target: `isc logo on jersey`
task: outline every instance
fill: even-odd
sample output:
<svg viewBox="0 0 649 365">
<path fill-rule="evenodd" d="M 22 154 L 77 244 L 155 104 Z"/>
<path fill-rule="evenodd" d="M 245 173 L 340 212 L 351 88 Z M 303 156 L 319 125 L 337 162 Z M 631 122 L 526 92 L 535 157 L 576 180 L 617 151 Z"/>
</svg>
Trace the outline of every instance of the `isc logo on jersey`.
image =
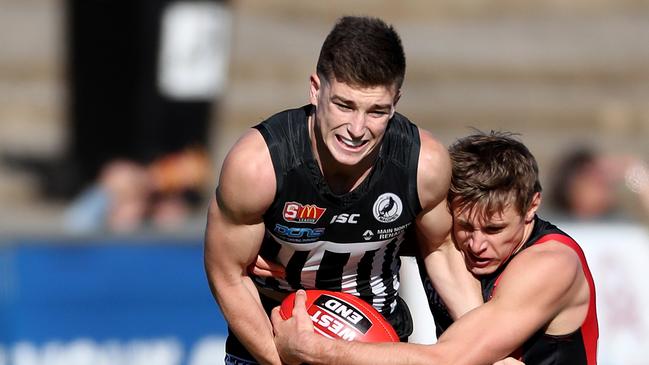
<svg viewBox="0 0 649 365">
<path fill-rule="evenodd" d="M 351 224 L 356 224 L 358 223 L 358 219 L 361 215 L 356 213 L 352 214 L 342 213 L 344 214 L 335 215 L 331 218 L 330 224 L 336 223 Z"/>
<path fill-rule="evenodd" d="M 315 224 L 322 216 L 326 210 L 326 208 L 321 208 L 315 205 L 311 204 L 303 205 L 297 202 L 286 202 L 283 211 L 283 216 L 286 222 L 306 223 Z"/>
<path fill-rule="evenodd" d="M 327 295 L 322 295 L 306 310 L 310 315 L 316 331 L 330 338 L 341 338 L 352 342 L 358 334 L 366 334 L 372 325 L 371 320 L 359 310 L 352 305 L 340 299 Z"/>
</svg>

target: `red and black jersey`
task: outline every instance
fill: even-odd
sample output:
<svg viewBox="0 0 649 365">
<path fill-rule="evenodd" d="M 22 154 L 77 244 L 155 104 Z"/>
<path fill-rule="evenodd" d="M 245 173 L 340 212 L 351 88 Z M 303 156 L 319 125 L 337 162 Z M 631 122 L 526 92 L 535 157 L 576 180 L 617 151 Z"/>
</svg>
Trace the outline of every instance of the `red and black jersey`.
<svg viewBox="0 0 649 365">
<path fill-rule="evenodd" d="M 575 251 L 580 259 L 583 271 L 590 290 L 590 299 L 587 315 L 581 327 L 572 333 L 558 336 L 545 334 L 542 328 L 527 340 L 521 347 L 510 356 L 518 358 L 528 365 L 593 365 L 597 363 L 598 322 L 597 321 L 594 283 L 582 249 L 572 238 L 552 224 L 537 217 L 535 219 L 533 231 L 521 250 L 517 254 L 530 247 L 552 241 L 556 241 L 566 245 Z M 438 336 L 453 323 L 445 307 L 443 302 L 433 287 L 424 270 L 420 270 L 430 307 L 435 319 Z M 507 262 L 495 272 L 480 278 L 484 301 L 490 300 L 497 288 L 502 273 L 506 268 Z M 516 256 L 516 254 L 510 258 L 508 262 Z"/>
<path fill-rule="evenodd" d="M 311 105 L 278 113 L 255 127 L 263 136 L 270 152 L 275 173 L 277 187 L 274 201 L 264 216 L 266 232 L 260 254 L 287 267 L 285 279 L 253 277 L 258 286 L 281 292 L 291 292 L 301 288 L 342 291 L 361 297 L 385 315 L 391 313 L 395 308 L 398 288 L 400 263 L 398 252 L 406 231 L 421 210 L 417 189 L 417 169 L 420 147 L 419 129 L 402 115 L 396 113 L 390 121 L 381 142 L 379 155 L 370 173 L 358 187 L 346 194 L 337 194 L 331 191 L 314 157 L 309 136 L 308 117 L 315 111 Z"/>
</svg>

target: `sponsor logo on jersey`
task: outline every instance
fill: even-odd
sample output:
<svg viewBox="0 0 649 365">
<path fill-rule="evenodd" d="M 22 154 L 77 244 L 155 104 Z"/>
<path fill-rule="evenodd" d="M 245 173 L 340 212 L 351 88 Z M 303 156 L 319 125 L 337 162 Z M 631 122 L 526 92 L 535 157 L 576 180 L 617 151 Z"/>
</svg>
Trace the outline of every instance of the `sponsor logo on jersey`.
<svg viewBox="0 0 649 365">
<path fill-rule="evenodd" d="M 392 193 L 384 193 L 378 197 L 373 206 L 373 213 L 375 218 L 380 222 L 385 223 L 389 223 L 394 221 L 399 218 L 402 212 L 403 206 L 400 198 L 396 194 Z"/>
<path fill-rule="evenodd" d="M 330 338 L 338 337 L 345 340 L 352 341 L 359 334 L 366 334 L 372 325 L 372 321 L 353 305 L 342 300 L 325 294 L 323 294 L 315 300 L 313 304 L 307 310 L 317 331 Z"/>
<path fill-rule="evenodd" d="M 326 210 L 326 208 L 321 208 L 315 205 L 311 204 L 303 205 L 297 202 L 286 202 L 283 211 L 283 216 L 285 221 L 289 222 L 304 223 L 308 223 L 315 224 L 322 216 Z"/>
<path fill-rule="evenodd" d="M 383 229 L 378 229 L 376 233 L 378 234 L 378 239 L 381 240 L 390 239 L 399 235 L 403 234 L 403 232 L 407 229 L 410 224 L 410 222 L 403 225 L 395 227 L 391 227 Z"/>
<path fill-rule="evenodd" d="M 330 224 L 336 223 L 351 224 L 356 224 L 358 223 L 358 219 L 360 216 L 360 214 L 350 214 L 345 213 L 341 214 L 335 215 L 331 218 Z"/>
<path fill-rule="evenodd" d="M 280 224 L 276 224 L 274 228 L 274 232 L 283 238 L 289 241 L 294 242 L 314 242 L 325 233 L 325 228 L 318 228 L 296 227 L 288 227 Z"/>
<path fill-rule="evenodd" d="M 370 230 L 366 230 L 362 235 L 365 240 L 368 241 L 374 236 L 374 233 Z"/>
</svg>

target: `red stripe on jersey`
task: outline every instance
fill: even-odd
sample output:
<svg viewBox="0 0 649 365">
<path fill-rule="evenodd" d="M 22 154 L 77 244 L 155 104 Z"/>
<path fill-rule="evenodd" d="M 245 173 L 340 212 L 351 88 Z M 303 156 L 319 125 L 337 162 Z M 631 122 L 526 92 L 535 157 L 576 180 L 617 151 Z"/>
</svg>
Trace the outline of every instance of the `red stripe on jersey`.
<svg viewBox="0 0 649 365">
<path fill-rule="evenodd" d="M 589 305 L 587 315 L 581 327 L 582 336 L 587 358 L 588 365 L 595 365 L 597 362 L 597 345 L 599 334 L 596 309 L 595 285 L 583 251 L 579 245 L 572 239 L 566 235 L 558 234 L 549 234 L 544 236 L 537 240 L 533 245 L 551 241 L 556 241 L 566 245 L 571 248 L 577 253 L 581 263 L 583 271 L 589 287 L 590 295 Z"/>
</svg>

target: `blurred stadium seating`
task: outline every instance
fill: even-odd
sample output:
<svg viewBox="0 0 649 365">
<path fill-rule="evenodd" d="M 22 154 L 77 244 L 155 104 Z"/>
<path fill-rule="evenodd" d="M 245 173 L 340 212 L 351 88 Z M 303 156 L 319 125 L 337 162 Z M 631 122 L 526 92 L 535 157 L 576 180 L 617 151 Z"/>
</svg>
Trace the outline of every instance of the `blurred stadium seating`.
<svg viewBox="0 0 649 365">
<path fill-rule="evenodd" d="M 320 43 L 336 17 L 344 13 L 377 15 L 394 24 L 402 34 L 408 61 L 408 71 L 400 110 L 447 142 L 469 131 L 469 126 L 484 129 L 507 129 L 520 132 L 544 165 L 557 158 L 565 146 L 578 141 L 593 142 L 607 150 L 632 151 L 647 157 L 649 149 L 644 137 L 649 131 L 649 70 L 646 66 L 649 56 L 649 2 L 639 0 L 575 0 L 558 2 L 458 1 L 353 2 L 336 1 L 326 6 L 311 2 L 275 1 L 271 3 L 244 0 L 232 2 L 235 17 L 228 87 L 222 108 L 214 117 L 211 141 L 216 166 L 236 137 L 247 127 L 279 109 L 295 106 L 306 100 L 307 76 L 312 72 Z M 64 1 L 6 0 L 0 6 L 0 43 L 4 46 L 0 58 L 0 153 L 7 154 L 46 157 L 61 155 L 68 141 L 66 111 Z M 13 230 L 42 228 L 49 231 L 58 225 L 52 221 L 58 207 L 47 204 L 35 193 L 37 183 L 32 175 L 11 169 L 0 162 L 0 197 L 3 202 L 0 224 Z"/>
</svg>

